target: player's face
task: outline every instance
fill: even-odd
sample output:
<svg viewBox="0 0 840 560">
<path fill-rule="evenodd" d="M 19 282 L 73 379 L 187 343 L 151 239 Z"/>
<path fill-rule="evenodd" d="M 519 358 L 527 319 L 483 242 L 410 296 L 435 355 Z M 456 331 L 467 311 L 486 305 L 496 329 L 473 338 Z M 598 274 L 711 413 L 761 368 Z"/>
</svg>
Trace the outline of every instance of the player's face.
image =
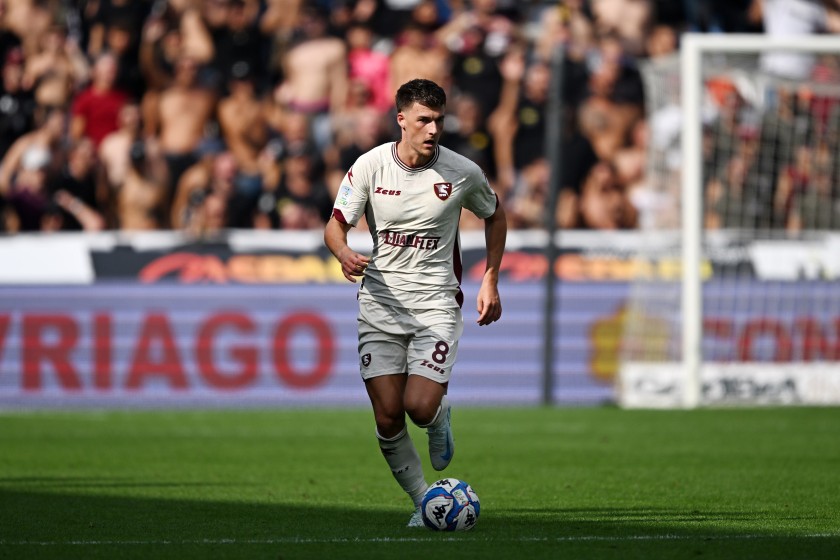
<svg viewBox="0 0 840 560">
<path fill-rule="evenodd" d="M 398 114 L 398 123 L 402 129 L 402 140 L 405 144 L 408 151 L 409 158 L 414 161 L 405 162 L 411 165 L 422 164 L 432 157 L 442 134 L 445 112 L 445 107 L 431 108 L 415 102 L 413 105 Z"/>
</svg>

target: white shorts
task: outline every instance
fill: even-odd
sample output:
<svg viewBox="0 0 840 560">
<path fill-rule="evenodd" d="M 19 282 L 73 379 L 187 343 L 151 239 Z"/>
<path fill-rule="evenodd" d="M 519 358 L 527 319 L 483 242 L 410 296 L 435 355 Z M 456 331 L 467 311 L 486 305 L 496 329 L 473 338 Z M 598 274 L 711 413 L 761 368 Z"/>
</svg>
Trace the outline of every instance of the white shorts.
<svg viewBox="0 0 840 560">
<path fill-rule="evenodd" d="M 363 379 L 384 375 L 405 373 L 420 375 L 440 383 L 448 383 L 457 356 L 458 342 L 463 330 L 462 310 L 456 308 L 411 310 L 382 304 L 378 302 L 366 299 L 359 302 L 358 326 L 360 366 L 360 372 Z"/>
</svg>

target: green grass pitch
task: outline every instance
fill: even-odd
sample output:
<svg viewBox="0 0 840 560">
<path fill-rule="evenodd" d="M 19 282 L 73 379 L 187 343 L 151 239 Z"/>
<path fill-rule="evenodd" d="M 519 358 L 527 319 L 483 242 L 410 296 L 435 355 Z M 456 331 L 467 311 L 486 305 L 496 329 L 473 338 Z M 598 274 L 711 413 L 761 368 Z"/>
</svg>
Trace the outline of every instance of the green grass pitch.
<svg viewBox="0 0 840 560">
<path fill-rule="evenodd" d="M 481 499 L 482 511 L 474 531 L 454 534 L 404 528 L 412 509 L 379 455 L 369 410 L 183 411 L 0 413 L 0 558 L 140 558 L 205 559 L 388 558 L 583 558 L 840 559 L 840 408 L 785 408 L 678 411 L 625 411 L 612 408 L 460 408 L 452 412 L 458 452 L 445 474 L 470 481 Z M 425 451 L 425 434 L 412 430 L 414 441 Z M 428 481 L 439 478 L 423 457 Z"/>
</svg>

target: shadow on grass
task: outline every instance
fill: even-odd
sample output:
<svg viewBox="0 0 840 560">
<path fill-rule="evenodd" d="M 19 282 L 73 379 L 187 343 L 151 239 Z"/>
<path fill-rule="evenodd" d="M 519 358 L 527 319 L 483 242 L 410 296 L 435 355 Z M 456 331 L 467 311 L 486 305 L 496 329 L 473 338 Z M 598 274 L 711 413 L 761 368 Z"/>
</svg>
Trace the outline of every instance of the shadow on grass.
<svg viewBox="0 0 840 560">
<path fill-rule="evenodd" d="M 792 534 L 756 529 L 767 516 L 761 512 L 693 511 L 659 508 L 556 509 L 485 511 L 474 532 L 446 534 L 404 527 L 410 511 L 371 507 L 352 508 L 302 504 L 205 501 L 189 499 L 128 497 L 95 492 L 121 487 L 119 480 L 71 479 L 54 479 L 65 491 L 27 489 L 27 483 L 51 481 L 38 478 L 0 480 L 0 558 L 275 558 L 421 558 L 439 554 L 442 546 L 447 548 L 446 555 L 470 558 L 578 558 L 672 558 L 704 556 L 715 558 L 835 558 L 840 546 L 840 535 Z M 162 488 L 191 487 L 190 494 L 204 482 L 165 482 L 155 485 Z M 80 494 L 82 487 L 90 488 L 92 493 Z M 16 480 L 23 488 L 13 488 Z"/>
</svg>

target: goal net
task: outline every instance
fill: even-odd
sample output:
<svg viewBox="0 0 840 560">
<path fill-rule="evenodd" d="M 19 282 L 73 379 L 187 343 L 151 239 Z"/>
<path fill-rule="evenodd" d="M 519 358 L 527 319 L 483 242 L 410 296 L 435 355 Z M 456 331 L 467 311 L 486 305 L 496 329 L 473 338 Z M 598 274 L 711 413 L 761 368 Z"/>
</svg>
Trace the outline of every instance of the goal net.
<svg viewBox="0 0 840 560">
<path fill-rule="evenodd" d="M 840 404 L 840 42 L 835 38 L 812 36 L 780 40 L 761 35 L 688 35 L 684 36 L 679 57 L 649 63 L 643 68 L 650 133 L 646 186 L 634 194 L 649 243 L 638 259 L 648 261 L 638 269 L 650 272 L 632 283 L 625 316 L 617 391 L 619 403 L 626 407 L 688 407 L 723 404 Z"/>
</svg>

